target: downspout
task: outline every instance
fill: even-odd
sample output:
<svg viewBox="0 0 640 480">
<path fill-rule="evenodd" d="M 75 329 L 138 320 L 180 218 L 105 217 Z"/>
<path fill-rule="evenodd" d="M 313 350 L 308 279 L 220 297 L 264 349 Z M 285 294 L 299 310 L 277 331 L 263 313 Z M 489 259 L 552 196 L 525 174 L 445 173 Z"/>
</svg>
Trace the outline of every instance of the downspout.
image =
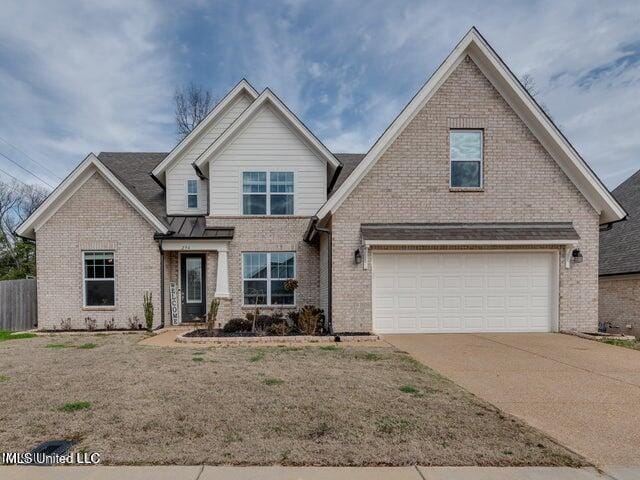
<svg viewBox="0 0 640 480">
<path fill-rule="evenodd" d="M 165 295 L 164 274 L 164 252 L 162 248 L 162 239 L 159 240 L 160 262 L 160 277 L 161 275 L 160 283 L 161 289 L 160 293 L 161 309 L 161 319 L 160 328 L 164 328 L 165 324 L 165 318 L 164 320 L 165 310 L 165 304 L 164 299 Z"/>
<path fill-rule="evenodd" d="M 315 230 L 320 233 L 327 234 L 329 239 L 328 262 L 328 282 L 327 315 L 327 323 L 329 334 L 333 335 L 332 312 L 332 233 L 330 229 L 322 228 L 315 225 Z"/>
</svg>

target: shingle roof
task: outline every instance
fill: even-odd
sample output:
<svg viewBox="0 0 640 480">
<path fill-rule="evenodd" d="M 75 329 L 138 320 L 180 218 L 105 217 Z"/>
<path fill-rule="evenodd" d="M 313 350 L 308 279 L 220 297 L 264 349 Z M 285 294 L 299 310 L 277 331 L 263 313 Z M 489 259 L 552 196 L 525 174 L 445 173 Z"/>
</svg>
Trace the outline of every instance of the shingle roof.
<svg viewBox="0 0 640 480">
<path fill-rule="evenodd" d="M 343 153 L 335 153 L 334 156 L 342 163 L 343 167 L 330 193 L 329 192 L 329 196 L 338 189 L 338 188 L 351 174 L 357 166 L 358 166 L 365 156 L 365 154 Z"/>
<path fill-rule="evenodd" d="M 528 241 L 579 240 L 579 235 L 570 223 L 431 223 L 399 223 L 395 224 L 361 224 L 362 239 L 369 240 L 388 240 L 403 241 L 408 240 L 440 241 L 454 240 L 487 241 L 502 240 L 511 241 L 515 240 Z"/>
<path fill-rule="evenodd" d="M 640 170 L 611 192 L 628 214 L 627 220 L 615 223 L 611 226 L 610 230 L 600 232 L 600 264 L 599 271 L 600 275 L 609 275 L 635 273 L 640 272 Z"/>
</svg>

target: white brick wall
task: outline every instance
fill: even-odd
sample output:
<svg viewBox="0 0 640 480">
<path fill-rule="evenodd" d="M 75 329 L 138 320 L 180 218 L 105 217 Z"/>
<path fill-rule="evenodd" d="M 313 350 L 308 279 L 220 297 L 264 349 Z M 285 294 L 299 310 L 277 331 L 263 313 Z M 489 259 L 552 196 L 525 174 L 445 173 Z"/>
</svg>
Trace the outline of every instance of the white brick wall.
<svg viewBox="0 0 640 480">
<path fill-rule="evenodd" d="M 144 326 L 143 297 L 145 290 L 152 291 L 155 309 L 154 318 L 156 326 L 160 323 L 160 259 L 157 242 L 153 239 L 154 229 L 96 172 L 36 233 L 38 304 L 38 329 L 60 329 L 61 320 L 71 318 L 73 328 L 85 328 L 84 317 L 91 317 L 97 320 L 97 328 L 104 328 L 104 322 L 113 318 L 118 328 L 128 328 L 128 318 L 137 315 Z M 112 310 L 98 310 L 91 308 L 83 308 L 82 287 L 82 250 L 115 250 L 116 304 Z"/>
<path fill-rule="evenodd" d="M 360 224 L 372 222 L 572 222 L 581 238 L 579 245 L 585 260 L 567 271 L 562 264 L 560 271 L 560 329 L 596 330 L 597 324 L 598 298 L 598 213 L 594 210 L 472 61 L 464 60 L 385 153 L 376 165 L 350 195 L 333 216 L 333 327 L 339 331 L 362 331 L 371 329 L 371 271 L 354 264 L 353 253 L 360 244 Z M 484 127 L 484 192 L 452 192 L 449 188 L 449 127 Z"/>
</svg>

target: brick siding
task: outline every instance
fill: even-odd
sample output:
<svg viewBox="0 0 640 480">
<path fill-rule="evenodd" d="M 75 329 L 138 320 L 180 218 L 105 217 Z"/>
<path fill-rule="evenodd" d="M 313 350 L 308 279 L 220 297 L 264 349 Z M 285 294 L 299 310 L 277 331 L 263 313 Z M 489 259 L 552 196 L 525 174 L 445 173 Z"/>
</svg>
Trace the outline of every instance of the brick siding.
<svg viewBox="0 0 640 480">
<path fill-rule="evenodd" d="M 360 245 L 360 224 L 372 222 L 572 222 L 581 239 L 578 243 L 584 257 L 584 263 L 574 265 L 568 270 L 564 268 L 564 257 L 560 254 L 560 329 L 594 331 L 597 326 L 598 292 L 598 264 L 599 216 L 520 119 L 468 57 L 457 68 L 387 150 L 372 169 L 333 215 L 333 323 L 337 331 L 367 331 L 372 329 L 371 272 L 354 263 L 353 253 Z M 484 190 L 480 192 L 454 192 L 449 190 L 449 128 L 461 126 L 484 129 Z"/>
<path fill-rule="evenodd" d="M 599 322 L 606 324 L 607 331 L 614 333 L 620 333 L 634 335 L 640 338 L 640 276 L 632 276 L 604 277 L 599 278 Z"/>
<path fill-rule="evenodd" d="M 137 316 L 144 325 L 143 296 L 145 291 L 152 291 L 154 303 L 154 321 L 157 326 L 160 322 L 160 259 L 157 242 L 153 239 L 154 228 L 129 205 L 97 172 L 36 232 L 38 304 L 38 329 L 59 329 L 62 319 L 71 318 L 72 328 L 85 328 L 84 317 L 96 319 L 98 328 L 104 328 L 104 322 L 113 318 L 117 328 L 128 328 L 128 318 Z M 108 310 L 98 310 L 94 308 L 83 308 L 83 269 L 82 254 L 83 250 L 107 250 L 115 252 L 115 307 Z"/>
</svg>

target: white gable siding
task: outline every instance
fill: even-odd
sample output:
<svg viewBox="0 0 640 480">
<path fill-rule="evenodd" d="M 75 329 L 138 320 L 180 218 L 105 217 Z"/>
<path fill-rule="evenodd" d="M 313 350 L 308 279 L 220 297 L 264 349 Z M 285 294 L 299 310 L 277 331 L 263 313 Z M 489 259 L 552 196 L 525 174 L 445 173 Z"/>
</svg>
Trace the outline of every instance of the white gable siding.
<svg viewBox="0 0 640 480">
<path fill-rule="evenodd" d="M 294 215 L 305 216 L 313 216 L 326 200 L 326 161 L 314 153 L 283 121 L 270 107 L 264 106 L 249 123 L 210 164 L 209 169 L 211 205 L 210 215 L 242 215 L 242 171 L 294 171 Z"/>
<path fill-rule="evenodd" d="M 176 161 L 167 171 L 166 184 L 167 214 L 207 214 L 207 185 L 205 180 L 199 180 L 199 190 L 198 209 L 188 209 L 186 197 L 187 179 L 198 179 L 192 166 L 195 159 L 215 141 L 218 137 L 250 104 L 252 100 L 248 95 L 241 95 L 231 104 L 218 121 L 202 134 L 183 156 Z"/>
</svg>

